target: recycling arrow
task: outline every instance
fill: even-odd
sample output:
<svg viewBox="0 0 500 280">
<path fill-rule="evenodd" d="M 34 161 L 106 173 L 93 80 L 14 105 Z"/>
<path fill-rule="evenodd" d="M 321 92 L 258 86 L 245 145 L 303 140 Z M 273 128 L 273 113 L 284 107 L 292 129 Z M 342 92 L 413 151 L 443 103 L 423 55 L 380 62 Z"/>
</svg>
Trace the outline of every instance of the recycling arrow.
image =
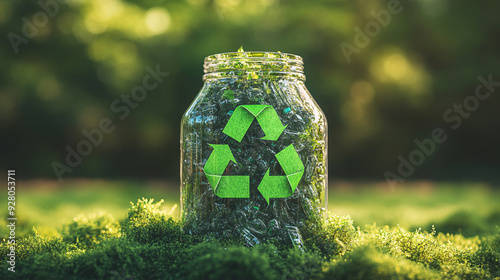
<svg viewBox="0 0 500 280">
<path fill-rule="evenodd" d="M 228 145 L 220 144 L 208 144 L 214 148 L 204 167 L 204 172 L 216 195 L 223 198 L 248 198 L 250 195 L 250 183 L 249 176 L 222 176 L 227 166 L 231 161 L 237 163 Z"/>
<path fill-rule="evenodd" d="M 226 168 L 231 161 L 237 163 L 229 146 L 224 144 L 209 144 L 213 149 L 204 167 L 204 172 L 216 195 L 223 198 L 250 198 L 250 176 L 222 176 Z M 266 135 L 260 139 L 267 140 L 276 141 L 287 126 L 283 126 L 275 109 L 269 105 L 240 105 L 235 110 L 224 128 L 223 132 L 240 143 L 255 118 Z M 295 191 L 304 173 L 304 166 L 298 154 L 293 145 L 290 145 L 275 155 L 286 176 L 270 176 L 270 169 L 267 170 L 257 189 L 263 196 L 269 205 L 270 198 L 285 198 L 291 196 Z"/>
<path fill-rule="evenodd" d="M 260 138 L 263 140 L 269 140 L 276 141 L 287 126 L 283 126 L 278 115 L 272 106 L 268 105 L 240 105 L 235 110 L 222 132 L 239 142 L 241 141 L 255 118 L 257 120 L 266 136 Z"/>
<path fill-rule="evenodd" d="M 259 192 L 263 195 L 269 205 L 269 198 L 285 198 L 291 196 L 295 191 L 304 173 L 304 166 L 300 158 L 293 145 L 290 145 L 275 155 L 286 176 L 269 176 L 270 169 L 268 169 L 258 187 Z"/>
</svg>

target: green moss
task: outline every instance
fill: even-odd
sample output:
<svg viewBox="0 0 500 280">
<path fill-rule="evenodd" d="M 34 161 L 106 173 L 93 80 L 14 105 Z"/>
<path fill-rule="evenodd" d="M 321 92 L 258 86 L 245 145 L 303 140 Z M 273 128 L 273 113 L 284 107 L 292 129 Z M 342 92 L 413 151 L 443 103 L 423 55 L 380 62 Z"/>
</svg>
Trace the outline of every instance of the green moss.
<svg viewBox="0 0 500 280">
<path fill-rule="evenodd" d="M 0 279 L 212 279 L 415 279 L 500 279 L 500 228 L 496 235 L 481 238 L 421 231 L 408 231 L 400 227 L 386 227 L 368 226 L 363 231 L 354 228 L 352 220 L 348 216 L 342 217 L 330 214 L 324 222 L 317 226 L 305 226 L 304 236 L 308 236 L 305 250 L 271 239 L 267 243 L 249 247 L 230 241 L 220 241 L 210 235 L 196 236 L 185 234 L 180 230 L 180 224 L 174 221 L 161 210 L 161 201 L 156 203 L 152 200 L 142 199 L 130 207 L 128 216 L 122 223 L 120 234 L 112 235 L 119 227 L 114 219 L 104 213 L 97 215 L 79 216 L 61 232 L 61 236 L 45 237 L 34 230 L 26 237 L 18 239 L 16 250 L 16 274 L 8 272 L 6 262 L 0 265 Z M 0 246 L 0 254 L 6 255 L 9 249 L 4 241 Z"/>
<path fill-rule="evenodd" d="M 131 207 L 129 209 L 127 218 L 123 222 L 123 233 L 129 238 L 142 244 L 163 242 L 165 243 L 182 242 L 189 243 L 193 242 L 196 243 L 202 239 L 198 236 L 189 236 L 182 233 L 181 230 L 180 223 L 167 216 L 160 208 L 163 202 L 163 199 L 155 204 L 153 199 L 147 199 L 143 198 L 138 200 L 135 204 L 131 202 Z"/>
<path fill-rule="evenodd" d="M 84 248 L 94 247 L 97 244 L 102 241 L 112 237 L 120 237 L 120 225 L 113 216 L 102 211 L 88 215 L 80 215 L 74 218 L 72 222 L 63 227 L 63 238 L 65 242 L 77 245 Z"/>
<path fill-rule="evenodd" d="M 306 227 L 304 227 L 304 235 L 310 237 L 306 239 L 306 247 L 319 250 L 323 255 L 329 258 L 336 256 L 341 256 L 351 249 L 359 237 L 359 231 L 354 228 L 352 219 L 348 216 L 340 217 L 328 212 L 326 219 L 318 225 L 314 222 L 308 223 Z"/>
<path fill-rule="evenodd" d="M 500 279 L 500 227 L 497 227 L 497 235 L 493 236 L 482 238 L 481 246 L 477 251 L 471 258 L 472 264 L 478 267 L 488 270 L 491 274 L 491 275 Z"/>
<path fill-rule="evenodd" d="M 15 252 L 15 273 L 9 272 L 6 268 L 11 266 L 3 260 L 0 266 L 0 279 L 60 279 L 63 271 L 69 266 L 66 256 L 69 256 L 75 253 L 82 252 L 82 250 L 77 248 L 74 244 L 69 244 L 63 241 L 62 237 L 42 237 L 34 228 L 29 235 L 23 238 L 17 240 Z M 2 242 L 0 246 L 1 255 L 4 256 L 10 251 L 6 242 Z"/>
<path fill-rule="evenodd" d="M 130 279 L 140 274 L 145 265 L 141 254 L 141 248 L 135 243 L 125 238 L 114 238 L 104 242 L 92 250 L 69 259 L 70 266 L 70 270 L 65 271 L 65 274 L 74 276 L 78 279 Z"/>
<path fill-rule="evenodd" d="M 278 279 L 276 270 L 271 268 L 270 263 L 270 258 L 268 254 L 261 254 L 258 250 L 246 248 L 241 246 L 233 246 L 225 248 L 216 243 L 204 243 L 193 247 L 189 252 L 195 258 L 182 269 L 185 271 L 185 279 L 215 279 L 219 280 L 244 279 L 253 279 L 257 280 L 264 279 Z"/>
<path fill-rule="evenodd" d="M 367 243 L 373 244 L 385 252 L 395 256 L 406 258 L 415 262 L 421 263 L 431 268 L 439 269 L 441 265 L 456 262 L 462 262 L 466 259 L 466 255 L 472 254 L 474 249 L 472 247 L 468 248 L 460 244 L 452 244 L 453 238 L 447 238 L 441 235 L 437 239 L 434 232 L 429 233 L 418 230 L 410 232 L 400 227 L 396 227 L 391 230 L 388 226 L 380 228 L 370 227 L 365 236 Z"/>
<path fill-rule="evenodd" d="M 283 249 L 276 253 L 272 254 L 272 265 L 278 267 L 278 273 L 282 276 L 278 279 L 318 279 L 323 273 L 323 268 L 329 263 L 322 255 L 314 251 L 308 251 L 304 252 L 295 248 L 291 249 Z"/>
<path fill-rule="evenodd" d="M 322 279 L 378 280 L 422 279 L 423 280 L 442 279 L 438 273 L 426 267 L 420 263 L 416 263 L 400 257 L 396 257 L 382 252 L 370 246 L 362 246 L 355 249 L 347 255 L 345 260 L 335 261 L 324 275 Z"/>
</svg>

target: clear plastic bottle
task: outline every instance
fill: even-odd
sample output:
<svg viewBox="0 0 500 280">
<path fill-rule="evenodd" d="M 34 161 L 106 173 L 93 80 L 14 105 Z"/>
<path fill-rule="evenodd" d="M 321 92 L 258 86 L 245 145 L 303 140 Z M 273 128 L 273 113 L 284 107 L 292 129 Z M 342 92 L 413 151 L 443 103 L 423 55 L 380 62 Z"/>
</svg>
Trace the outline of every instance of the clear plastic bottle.
<svg viewBox="0 0 500 280">
<path fill-rule="evenodd" d="M 184 231 L 193 234 L 210 234 L 217 238 L 241 238 L 249 247 L 273 238 L 285 243 L 292 243 L 299 247 L 303 246 L 300 233 L 301 229 L 320 224 L 324 216 L 327 200 L 327 122 L 325 116 L 306 88 L 302 57 L 296 55 L 277 52 L 238 52 L 209 55 L 204 62 L 204 86 L 183 116 L 181 123 L 181 217 Z"/>
</svg>

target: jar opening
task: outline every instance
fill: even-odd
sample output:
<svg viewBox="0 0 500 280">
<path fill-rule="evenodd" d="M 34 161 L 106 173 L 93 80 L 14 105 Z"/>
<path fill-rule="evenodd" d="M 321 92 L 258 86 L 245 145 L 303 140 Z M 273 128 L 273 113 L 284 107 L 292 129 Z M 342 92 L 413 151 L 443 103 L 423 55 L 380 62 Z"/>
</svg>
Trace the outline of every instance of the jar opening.
<svg viewBox="0 0 500 280">
<path fill-rule="evenodd" d="M 286 77 L 299 79 L 305 81 L 305 76 L 303 73 L 303 61 L 301 57 L 293 54 L 277 52 L 253 51 L 245 51 L 241 52 L 230 52 L 211 55 L 205 58 L 204 65 L 204 73 L 203 80 L 225 78 L 233 78 L 256 79 L 262 78 L 269 79 Z"/>
</svg>

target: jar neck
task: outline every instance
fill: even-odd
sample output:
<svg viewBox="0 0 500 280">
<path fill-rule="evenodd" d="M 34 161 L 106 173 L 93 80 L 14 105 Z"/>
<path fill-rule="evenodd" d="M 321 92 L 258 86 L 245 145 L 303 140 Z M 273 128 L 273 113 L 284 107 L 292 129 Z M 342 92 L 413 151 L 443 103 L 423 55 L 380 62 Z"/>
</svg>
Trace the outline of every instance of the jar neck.
<svg viewBox="0 0 500 280">
<path fill-rule="evenodd" d="M 204 72 L 203 81 L 215 79 L 273 79 L 290 78 L 305 81 L 305 76 L 303 73 L 303 61 L 301 57 L 296 55 L 286 53 L 276 52 L 249 51 L 251 52 L 231 52 L 212 55 L 205 58 L 204 67 Z"/>
</svg>

